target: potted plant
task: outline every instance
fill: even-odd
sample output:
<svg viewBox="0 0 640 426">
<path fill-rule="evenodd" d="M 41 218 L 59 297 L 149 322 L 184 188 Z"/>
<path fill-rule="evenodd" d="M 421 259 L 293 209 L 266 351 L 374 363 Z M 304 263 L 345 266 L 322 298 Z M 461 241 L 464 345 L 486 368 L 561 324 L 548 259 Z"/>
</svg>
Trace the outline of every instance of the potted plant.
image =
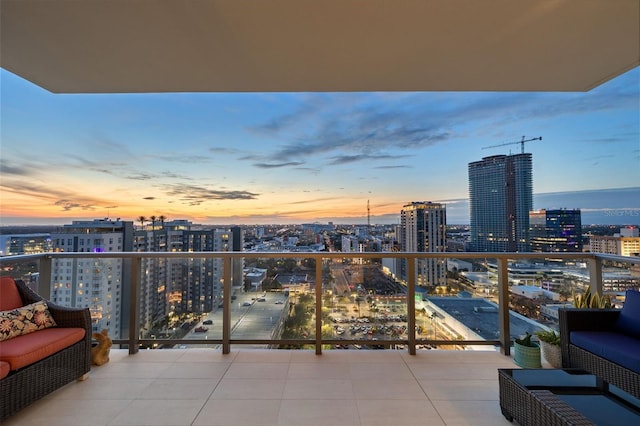
<svg viewBox="0 0 640 426">
<path fill-rule="evenodd" d="M 531 340 L 533 336 L 528 331 L 523 338 L 516 338 L 514 344 L 514 363 L 520 367 L 525 368 L 541 368 L 541 362 L 540 347 L 538 343 Z"/>
<path fill-rule="evenodd" d="M 553 330 L 539 330 L 534 333 L 538 338 L 540 342 L 542 357 L 554 368 L 562 368 L 562 360 L 560 342 L 560 334 Z"/>
<path fill-rule="evenodd" d="M 580 308 L 584 309 L 587 308 L 608 309 L 612 307 L 612 305 L 610 297 L 606 295 L 591 294 L 590 286 L 589 288 L 588 286 L 582 295 L 573 293 L 573 306 L 576 308 Z"/>
</svg>

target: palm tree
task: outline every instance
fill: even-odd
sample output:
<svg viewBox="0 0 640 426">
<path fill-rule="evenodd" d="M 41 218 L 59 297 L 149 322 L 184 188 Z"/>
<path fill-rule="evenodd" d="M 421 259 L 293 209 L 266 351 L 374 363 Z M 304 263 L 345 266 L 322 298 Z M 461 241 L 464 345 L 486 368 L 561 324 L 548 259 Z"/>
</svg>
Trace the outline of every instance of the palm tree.
<svg viewBox="0 0 640 426">
<path fill-rule="evenodd" d="M 162 229 L 164 229 L 164 223 L 166 219 L 166 216 L 162 215 L 157 218 L 160 220 Z"/>
<path fill-rule="evenodd" d="M 140 221 L 141 225 L 141 229 L 144 228 L 144 224 L 146 221 L 147 220 L 145 216 L 139 216 L 138 219 Z"/>
<path fill-rule="evenodd" d="M 150 216 L 150 219 L 152 223 L 152 230 L 155 230 L 155 225 L 157 217 L 155 215 L 151 215 L 153 216 Z"/>
</svg>

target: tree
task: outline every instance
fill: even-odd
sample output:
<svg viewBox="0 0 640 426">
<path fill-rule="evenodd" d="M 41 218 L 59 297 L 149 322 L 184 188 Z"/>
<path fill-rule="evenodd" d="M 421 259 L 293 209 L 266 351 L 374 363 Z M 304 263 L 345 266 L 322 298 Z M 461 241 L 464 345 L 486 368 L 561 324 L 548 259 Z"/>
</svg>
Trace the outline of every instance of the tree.
<svg viewBox="0 0 640 426">
<path fill-rule="evenodd" d="M 164 223 L 166 219 L 166 216 L 162 215 L 160 216 L 158 217 L 160 218 L 158 218 L 161 224 L 162 229 L 164 229 Z"/>
<path fill-rule="evenodd" d="M 144 228 L 144 224 L 147 220 L 148 219 L 144 216 L 139 216 L 138 219 L 140 222 L 141 228 Z"/>
<path fill-rule="evenodd" d="M 150 216 L 150 219 L 152 223 L 152 230 L 155 230 L 155 225 L 157 218 L 155 215 L 151 215 L 153 216 Z"/>
</svg>

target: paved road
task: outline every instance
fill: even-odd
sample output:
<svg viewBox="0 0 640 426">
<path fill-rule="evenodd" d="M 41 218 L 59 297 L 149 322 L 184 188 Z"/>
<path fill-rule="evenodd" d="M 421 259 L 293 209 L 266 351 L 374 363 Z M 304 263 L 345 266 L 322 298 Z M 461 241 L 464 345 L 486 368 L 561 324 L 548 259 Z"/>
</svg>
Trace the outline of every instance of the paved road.
<svg viewBox="0 0 640 426">
<path fill-rule="evenodd" d="M 232 327 L 231 334 L 233 339 L 271 339 L 273 331 L 284 314 L 283 310 L 288 307 L 287 298 L 283 293 L 251 293 L 238 293 L 236 300 L 231 302 L 231 315 Z M 205 317 L 188 332 L 184 339 L 222 339 L 222 308 L 216 308 Z M 201 326 L 208 328 L 207 332 L 196 332 L 195 329 Z M 211 320 L 214 324 L 204 325 L 202 321 Z M 186 345 L 190 347 L 206 346 L 208 345 Z M 257 301 L 263 297 L 265 301 Z M 249 306 L 243 306 L 246 302 Z M 275 302 L 282 302 L 281 304 Z"/>
</svg>

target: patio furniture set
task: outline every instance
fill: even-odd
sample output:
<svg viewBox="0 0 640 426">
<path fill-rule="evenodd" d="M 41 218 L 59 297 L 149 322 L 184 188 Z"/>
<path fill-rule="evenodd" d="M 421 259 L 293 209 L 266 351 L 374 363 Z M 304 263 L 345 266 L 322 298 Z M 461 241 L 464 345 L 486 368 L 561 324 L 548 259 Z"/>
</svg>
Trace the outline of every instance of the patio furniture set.
<svg viewBox="0 0 640 426">
<path fill-rule="evenodd" d="M 623 309 L 586 309 L 568 308 L 560 310 L 560 328 L 563 369 L 498 369 L 501 411 L 508 420 L 515 420 L 523 426 L 536 425 L 640 425 L 640 292 L 628 290 Z"/>
</svg>

